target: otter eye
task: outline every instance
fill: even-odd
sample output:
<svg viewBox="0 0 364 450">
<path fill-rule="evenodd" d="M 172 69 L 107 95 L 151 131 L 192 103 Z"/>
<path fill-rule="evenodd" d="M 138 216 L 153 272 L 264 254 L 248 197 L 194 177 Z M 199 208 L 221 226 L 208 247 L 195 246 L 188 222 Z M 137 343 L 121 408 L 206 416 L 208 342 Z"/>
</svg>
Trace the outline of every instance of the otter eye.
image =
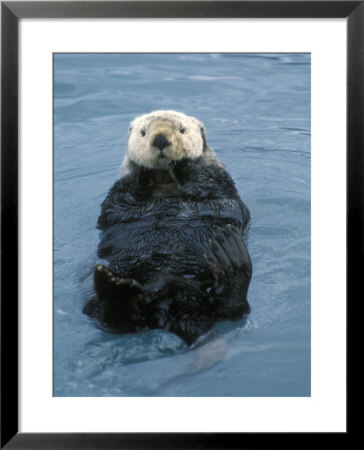
<svg viewBox="0 0 364 450">
<path fill-rule="evenodd" d="M 185 128 L 181 128 L 180 131 L 180 133 L 184 134 L 185 132 Z"/>
<path fill-rule="evenodd" d="M 144 137 L 146 134 L 145 130 L 142 130 L 141 133 L 142 136 Z"/>
</svg>

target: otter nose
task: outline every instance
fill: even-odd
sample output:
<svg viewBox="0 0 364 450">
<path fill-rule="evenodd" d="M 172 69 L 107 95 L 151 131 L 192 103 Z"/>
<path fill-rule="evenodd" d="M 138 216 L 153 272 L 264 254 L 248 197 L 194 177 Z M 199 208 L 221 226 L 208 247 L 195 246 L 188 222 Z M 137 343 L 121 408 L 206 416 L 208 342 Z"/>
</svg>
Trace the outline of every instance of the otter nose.
<svg viewBox="0 0 364 450">
<path fill-rule="evenodd" d="M 159 133 L 161 134 L 156 135 L 153 141 L 152 145 L 158 148 L 162 151 L 165 147 L 169 145 L 170 143 L 166 137 L 164 136 L 166 135 Z"/>
</svg>

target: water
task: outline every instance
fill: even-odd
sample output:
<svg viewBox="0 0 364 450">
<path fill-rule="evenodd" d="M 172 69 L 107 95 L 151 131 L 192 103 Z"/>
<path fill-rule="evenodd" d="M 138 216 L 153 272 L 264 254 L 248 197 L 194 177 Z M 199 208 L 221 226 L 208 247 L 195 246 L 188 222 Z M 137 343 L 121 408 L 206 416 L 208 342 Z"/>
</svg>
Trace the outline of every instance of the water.
<svg viewBox="0 0 364 450">
<path fill-rule="evenodd" d="M 310 396 L 310 55 L 304 54 L 56 54 L 54 58 L 54 396 Z M 199 118 L 206 126 L 208 142 L 232 175 L 242 198 L 250 209 L 252 218 L 247 240 L 253 264 L 253 276 L 248 295 L 252 310 L 248 317 L 235 323 L 225 322 L 217 325 L 218 337 L 193 352 L 176 336 L 160 330 L 121 336 L 105 333 L 81 311 L 92 292 L 92 272 L 99 233 L 95 227 L 102 200 L 117 177 L 125 149 L 129 123 L 135 116 L 158 109 L 174 109 Z"/>
</svg>

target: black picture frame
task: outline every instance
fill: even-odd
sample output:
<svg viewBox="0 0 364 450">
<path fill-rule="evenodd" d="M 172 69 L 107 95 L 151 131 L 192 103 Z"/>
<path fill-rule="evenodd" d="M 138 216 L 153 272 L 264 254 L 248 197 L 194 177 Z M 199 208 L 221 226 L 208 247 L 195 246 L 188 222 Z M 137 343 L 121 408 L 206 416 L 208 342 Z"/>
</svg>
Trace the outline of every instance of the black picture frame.
<svg viewBox="0 0 364 450">
<path fill-rule="evenodd" d="M 18 49 L 18 23 L 21 18 L 240 18 L 347 18 L 347 301 L 362 298 L 361 278 L 364 272 L 363 255 L 363 242 L 364 154 L 364 1 L 273 1 L 76 1 L 68 2 L 26 1 L 1 1 L 1 63 L 2 67 L 1 84 L 1 215 L 1 423 L 1 448 L 14 449 L 83 449 L 206 448 L 253 448 L 270 446 L 273 440 L 279 439 L 282 446 L 306 443 L 312 437 L 309 432 L 299 436 L 295 433 L 287 434 L 273 433 L 136 433 L 18 433 L 18 270 Z M 350 429 L 348 424 L 347 432 L 334 434 L 338 444 L 348 438 Z M 326 434 L 315 433 L 315 444 L 328 439 Z"/>
</svg>

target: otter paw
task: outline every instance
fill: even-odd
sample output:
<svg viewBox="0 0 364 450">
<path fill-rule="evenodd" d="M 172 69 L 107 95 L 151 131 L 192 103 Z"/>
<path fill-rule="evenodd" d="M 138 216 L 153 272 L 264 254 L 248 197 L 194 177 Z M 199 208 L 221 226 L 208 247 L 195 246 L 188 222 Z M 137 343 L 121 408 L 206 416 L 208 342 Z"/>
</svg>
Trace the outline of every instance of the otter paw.
<svg viewBox="0 0 364 450">
<path fill-rule="evenodd" d="M 221 295 L 232 280 L 235 274 L 239 272 L 244 272 L 250 279 L 251 273 L 251 261 L 245 244 L 237 228 L 231 225 L 227 226 L 217 231 L 210 243 L 206 256 L 215 281 L 214 283 L 215 293 Z"/>
<path fill-rule="evenodd" d="M 82 312 L 92 318 L 96 318 L 98 319 L 100 318 L 102 313 L 100 303 L 97 299 L 98 298 L 92 297 L 87 303 L 84 307 Z"/>
<path fill-rule="evenodd" d="M 133 279 L 123 278 L 119 275 L 113 272 L 105 266 L 100 264 L 96 267 L 94 275 L 94 289 L 98 299 L 105 302 L 119 301 L 124 298 L 128 298 L 133 297 L 144 292 L 143 286 Z"/>
</svg>

